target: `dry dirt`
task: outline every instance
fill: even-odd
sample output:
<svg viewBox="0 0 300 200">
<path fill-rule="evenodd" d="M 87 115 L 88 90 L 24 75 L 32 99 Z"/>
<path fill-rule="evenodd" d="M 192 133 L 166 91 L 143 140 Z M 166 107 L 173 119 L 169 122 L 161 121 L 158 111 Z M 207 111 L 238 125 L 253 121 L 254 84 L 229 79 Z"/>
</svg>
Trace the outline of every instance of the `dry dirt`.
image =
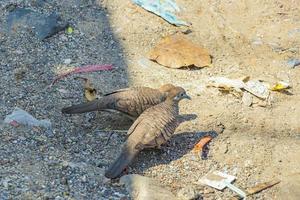
<svg viewBox="0 0 300 200">
<path fill-rule="evenodd" d="M 299 68 L 292 69 L 288 67 L 286 62 L 290 58 L 299 58 L 300 36 L 299 30 L 300 24 L 300 1 L 252 1 L 248 0 L 240 1 L 219 1 L 215 0 L 207 1 L 177 1 L 182 9 L 181 18 L 192 23 L 191 33 L 186 36 L 196 43 L 200 44 L 207 48 L 213 57 L 213 67 L 199 70 L 175 70 L 162 67 L 155 64 L 148 64 L 148 68 L 138 65 L 138 60 L 144 57 L 147 53 L 163 36 L 185 30 L 185 28 L 176 28 L 168 24 L 164 20 L 137 7 L 126 1 L 121 2 L 109 0 L 102 3 L 108 9 L 113 28 L 118 38 L 122 39 L 122 45 L 126 54 L 128 66 L 128 74 L 131 85 L 141 85 L 158 86 L 163 83 L 171 82 L 184 87 L 191 94 L 193 101 L 181 103 L 181 113 L 194 113 L 199 117 L 193 121 L 182 124 L 177 130 L 178 135 L 185 132 L 193 133 L 213 129 L 213 124 L 222 123 L 226 128 L 224 133 L 215 138 L 210 147 L 211 151 L 209 160 L 215 164 L 207 165 L 205 161 L 199 160 L 195 162 L 180 158 L 162 166 L 154 166 L 144 171 L 145 174 L 164 180 L 168 184 L 175 184 L 181 187 L 194 182 L 201 175 L 212 169 L 227 169 L 229 174 L 235 172 L 237 177 L 237 186 L 248 187 L 258 182 L 262 182 L 275 178 L 284 178 L 288 175 L 300 171 L 300 90 Z M 289 95 L 273 92 L 271 105 L 266 107 L 248 107 L 242 104 L 240 100 L 231 95 L 224 95 L 213 89 L 204 87 L 209 77 L 221 76 L 236 78 L 246 75 L 254 79 L 269 81 L 284 80 L 289 81 L 292 85 L 291 91 L 294 95 Z M 279 195 L 281 186 L 279 185 L 262 193 L 261 199 L 283 199 Z M 175 172 L 167 178 L 163 171 L 177 165 Z M 176 174 L 176 170 L 180 170 L 185 167 L 188 169 L 181 175 Z M 182 158 L 190 158 L 192 153 L 186 153 Z M 219 199 L 212 195 L 211 199 Z"/>
<path fill-rule="evenodd" d="M 171 187 L 174 193 L 185 187 L 192 187 L 206 199 L 229 199 L 234 195 L 227 188 L 223 192 L 197 185 L 197 180 L 211 170 L 221 170 L 238 177 L 234 185 L 244 188 L 277 178 L 284 180 L 279 184 L 248 199 L 297 199 L 292 192 L 288 193 L 287 180 L 292 183 L 300 180 L 290 175 L 300 173 L 300 67 L 291 68 L 286 64 L 289 58 L 300 58 L 300 1 L 296 0 L 281 1 L 261 0 L 226 1 L 210 0 L 176 0 L 181 9 L 180 18 L 191 23 L 190 27 L 175 27 L 157 16 L 137 7 L 127 0 L 106 0 L 102 1 L 87 1 L 94 7 L 99 7 L 105 11 L 109 28 L 113 37 L 103 41 L 99 33 L 102 27 L 93 19 L 93 14 L 82 13 L 78 17 L 70 10 L 64 15 L 74 17 L 74 38 L 80 37 L 79 46 L 73 45 L 72 49 L 76 48 L 79 52 L 74 57 L 66 48 L 63 55 L 52 53 L 51 56 L 60 56 L 60 62 L 53 62 L 50 74 L 54 77 L 64 59 L 71 57 L 76 64 L 112 62 L 118 67 L 118 71 L 86 75 L 93 82 L 100 93 L 105 93 L 117 88 L 139 85 L 157 87 L 165 83 L 171 83 L 184 87 L 193 99 L 179 103 L 181 114 L 196 114 L 197 118 L 180 125 L 169 145 L 160 152 L 143 152 L 130 169 L 130 173 L 138 173 L 158 180 L 165 185 Z M 56 167 L 56 164 L 38 167 L 40 161 L 25 167 L 12 168 L 28 174 L 35 170 L 41 170 L 42 178 L 37 175 L 32 176 L 33 179 L 45 179 L 46 188 L 38 189 L 40 196 L 33 192 L 28 195 L 37 198 L 46 194 L 51 198 L 58 197 L 80 199 L 105 199 L 110 196 L 113 200 L 128 196 L 123 187 L 113 183 L 104 183 L 98 177 L 116 156 L 125 137 L 122 133 L 114 133 L 109 144 L 105 145 L 108 133 L 100 130 L 124 130 L 130 126 L 131 120 L 112 114 L 97 114 L 96 119 L 90 114 L 71 116 L 62 116 L 59 112 L 62 107 L 84 101 L 81 91 L 81 84 L 68 78 L 56 84 L 52 92 L 43 92 L 43 96 L 56 95 L 54 100 L 49 103 L 49 111 L 37 112 L 41 117 L 50 118 L 58 135 L 55 139 L 45 139 L 42 146 L 45 152 L 37 152 L 37 155 L 51 155 L 50 161 L 61 163 L 64 168 Z M 213 57 L 213 66 L 200 69 L 169 69 L 150 62 L 142 66 L 139 63 L 163 36 L 188 30 L 192 30 L 186 37 L 207 49 Z M 270 82 L 280 80 L 288 81 L 291 85 L 291 95 L 275 92 L 271 93 L 271 105 L 263 106 L 255 105 L 251 107 L 245 106 L 240 99 L 231 94 L 223 94 L 215 88 L 206 88 L 207 79 L 218 76 L 236 78 L 244 76 Z M 192 147 L 203 135 L 216 128 L 220 124 L 225 126 L 224 132 L 215 136 L 209 147 L 208 160 L 201 160 L 191 152 Z M 58 188 L 59 183 L 54 181 L 67 177 L 78 173 L 70 187 L 64 186 Z M 45 105 L 41 96 L 31 100 L 29 106 L 31 112 Z M 17 105 L 24 108 L 27 102 L 21 102 L 11 105 L 6 98 L 1 114 L 6 115 L 12 111 L 7 106 Z M 89 189 L 77 186 L 75 182 L 85 176 L 88 178 L 82 183 L 95 184 Z M 69 98 L 60 98 L 58 88 L 63 88 L 73 95 Z M 71 1 L 65 4 L 57 1 L 56 6 L 62 4 L 61 10 L 81 1 Z M 6 127 L 6 136 L 24 134 Z M 50 39 L 58 50 L 61 38 Z M 85 163 L 86 169 L 62 161 L 73 163 Z M 3 166 L 2 174 L 11 173 L 10 167 Z M 26 138 L 37 133 L 28 132 L 22 137 Z M 92 7 L 84 7 L 88 13 Z M 115 44 L 118 50 L 110 48 Z M 47 83 L 41 82 L 44 86 L 50 83 L 49 79 Z M 55 111 L 52 117 L 50 109 Z M 5 146 L 11 140 L 7 138 Z M 36 158 L 32 155 L 27 160 Z M 106 47 L 104 41 L 110 43 Z M 99 38 L 101 45 L 96 42 Z M 96 52 L 92 51 L 95 45 Z M 76 189 L 82 193 L 77 194 Z"/>
</svg>

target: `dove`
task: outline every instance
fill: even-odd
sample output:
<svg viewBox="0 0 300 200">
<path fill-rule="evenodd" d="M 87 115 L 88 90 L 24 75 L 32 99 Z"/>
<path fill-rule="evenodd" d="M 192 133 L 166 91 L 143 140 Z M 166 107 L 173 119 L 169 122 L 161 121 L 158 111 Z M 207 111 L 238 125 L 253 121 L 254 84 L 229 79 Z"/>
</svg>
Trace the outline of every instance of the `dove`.
<svg viewBox="0 0 300 200">
<path fill-rule="evenodd" d="M 159 89 L 155 89 L 148 87 L 138 87 L 128 88 L 117 90 L 108 94 L 104 95 L 102 98 L 89 102 L 71 106 L 62 109 L 62 113 L 69 114 L 83 113 L 87 112 L 96 111 L 118 111 L 126 115 L 132 119 L 136 119 L 143 111 L 150 107 L 158 104 L 165 101 L 167 95 L 170 90 L 176 86 L 169 84 L 164 84 Z"/>
<path fill-rule="evenodd" d="M 171 137 L 179 124 L 178 115 L 179 117 L 179 107 L 178 103 L 183 99 L 191 99 L 186 93 L 184 89 L 180 87 L 174 87 L 169 91 L 165 101 L 159 104 L 149 108 L 142 113 L 131 126 L 127 133 L 128 137 L 123 147 L 119 156 L 114 162 L 108 169 L 104 175 L 108 178 L 117 178 L 123 171 L 132 161 L 140 151 L 144 149 L 153 148 L 160 148 L 162 144 L 166 143 Z"/>
</svg>

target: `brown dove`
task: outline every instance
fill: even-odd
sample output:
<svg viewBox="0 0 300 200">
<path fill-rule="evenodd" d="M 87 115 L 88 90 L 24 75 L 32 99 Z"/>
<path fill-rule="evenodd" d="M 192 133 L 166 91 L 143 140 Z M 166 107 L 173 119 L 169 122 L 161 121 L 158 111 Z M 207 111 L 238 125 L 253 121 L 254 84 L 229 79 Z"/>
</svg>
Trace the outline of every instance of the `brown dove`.
<svg viewBox="0 0 300 200">
<path fill-rule="evenodd" d="M 190 99 L 186 92 L 183 88 L 179 87 L 174 87 L 169 92 L 165 101 L 146 110 L 139 116 L 133 124 L 128 131 L 128 137 L 122 149 L 121 153 L 114 163 L 108 169 L 105 174 L 106 178 L 117 178 L 123 171 L 131 162 L 138 153 L 142 150 L 148 148 L 160 148 L 161 145 L 167 142 L 172 135 L 179 124 L 178 118 L 179 112 L 179 107 L 178 105 L 179 101 L 185 98 Z"/>
<path fill-rule="evenodd" d="M 121 89 L 105 95 L 101 99 L 93 100 L 93 101 L 68 107 L 62 109 L 62 113 L 73 114 L 78 113 L 82 113 L 99 110 L 100 111 L 118 111 L 125 114 L 131 118 L 135 119 L 145 110 L 150 107 L 158 104 L 165 101 L 167 94 L 171 89 L 175 87 L 174 85 L 170 84 L 164 84 L 159 89 L 155 89 L 147 87 L 137 87 Z"/>
</svg>

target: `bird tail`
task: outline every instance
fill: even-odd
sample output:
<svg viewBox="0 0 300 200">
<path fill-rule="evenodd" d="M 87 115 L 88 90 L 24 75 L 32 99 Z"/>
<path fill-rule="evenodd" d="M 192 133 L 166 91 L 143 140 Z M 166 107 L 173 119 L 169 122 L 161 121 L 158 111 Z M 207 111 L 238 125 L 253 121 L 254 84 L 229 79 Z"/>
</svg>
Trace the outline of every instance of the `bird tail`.
<svg viewBox="0 0 300 200">
<path fill-rule="evenodd" d="M 112 178 L 110 179 L 117 178 L 123 171 L 131 162 L 139 152 L 139 149 L 135 148 L 135 145 L 130 145 L 132 146 L 126 145 L 125 146 L 120 155 L 108 169 L 105 173 L 105 176 L 108 178 Z"/>
<path fill-rule="evenodd" d="M 103 99 L 99 99 L 89 102 L 80 104 L 71 106 L 70 107 L 66 107 L 62 109 L 62 113 L 69 114 L 83 113 L 88 112 L 104 109 L 108 109 L 108 107 L 107 102 L 108 102 L 106 98 L 101 98 Z"/>
</svg>

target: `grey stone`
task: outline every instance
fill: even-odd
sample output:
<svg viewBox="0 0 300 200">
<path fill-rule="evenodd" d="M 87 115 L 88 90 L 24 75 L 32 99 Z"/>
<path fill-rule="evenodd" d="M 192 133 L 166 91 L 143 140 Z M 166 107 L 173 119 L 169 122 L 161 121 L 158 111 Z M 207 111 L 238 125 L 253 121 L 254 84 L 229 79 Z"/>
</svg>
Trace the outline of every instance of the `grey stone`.
<svg viewBox="0 0 300 200">
<path fill-rule="evenodd" d="M 64 200 L 64 198 L 59 196 L 57 196 L 56 195 L 55 200 Z"/>
<path fill-rule="evenodd" d="M 55 13 L 54 12 L 49 15 L 37 12 L 30 9 L 24 8 L 16 8 L 9 13 L 6 19 L 6 31 L 11 34 L 13 33 L 17 33 L 28 29 L 35 34 L 35 36 L 41 40 L 50 37 L 60 31 L 66 28 L 67 24 L 61 22 L 59 16 Z"/>
</svg>

